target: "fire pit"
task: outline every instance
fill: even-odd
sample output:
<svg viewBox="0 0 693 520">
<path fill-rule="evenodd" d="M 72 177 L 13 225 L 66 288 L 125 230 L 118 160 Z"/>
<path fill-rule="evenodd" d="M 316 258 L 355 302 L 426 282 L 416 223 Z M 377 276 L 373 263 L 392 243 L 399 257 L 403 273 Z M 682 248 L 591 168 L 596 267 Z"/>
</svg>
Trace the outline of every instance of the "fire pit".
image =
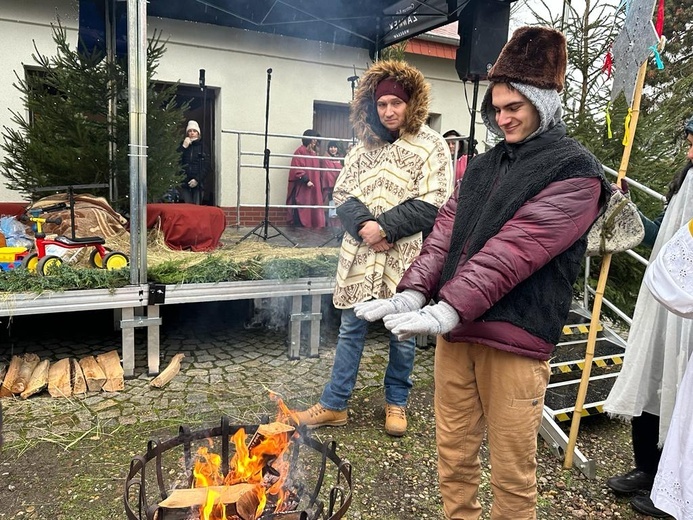
<svg viewBox="0 0 693 520">
<path fill-rule="evenodd" d="M 217 518 L 225 520 L 335 520 L 343 518 L 351 503 L 351 464 L 337 455 L 335 441 L 320 442 L 310 437 L 304 428 L 291 429 L 290 439 L 282 456 L 282 464 L 273 464 L 274 459 L 266 455 L 262 462 L 261 483 L 226 485 L 235 472 L 234 463 L 239 457 L 249 455 L 254 460 L 258 458 L 253 451 L 275 424 L 266 419 L 259 425 L 231 425 L 228 417 L 222 417 L 220 426 L 192 432 L 187 426 L 181 426 L 177 437 L 161 442 L 149 440 L 145 454 L 136 456 L 131 462 L 125 484 L 124 503 L 128 520 L 199 520 Z M 208 469 L 200 469 L 200 459 L 218 461 L 218 473 L 225 485 L 221 486 L 200 488 L 201 479 Z M 247 488 L 277 487 L 280 483 L 283 491 L 280 499 L 259 499 Z M 212 488 L 217 501 L 223 502 L 221 516 L 208 515 L 207 511 L 211 510 Z M 192 493 L 206 497 L 194 505 L 185 503 Z M 209 509 L 205 509 L 205 500 L 210 502 Z M 207 454 L 219 451 L 219 456 Z"/>
</svg>

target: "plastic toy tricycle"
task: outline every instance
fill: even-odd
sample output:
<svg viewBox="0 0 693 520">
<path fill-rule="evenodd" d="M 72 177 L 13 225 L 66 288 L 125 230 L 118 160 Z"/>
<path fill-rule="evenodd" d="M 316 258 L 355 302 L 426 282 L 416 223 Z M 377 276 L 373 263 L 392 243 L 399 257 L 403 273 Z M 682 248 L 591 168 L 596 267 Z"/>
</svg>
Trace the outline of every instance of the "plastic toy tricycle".
<svg viewBox="0 0 693 520">
<path fill-rule="evenodd" d="M 60 217 L 51 218 L 39 217 L 40 214 L 67 208 L 64 203 L 41 209 L 29 209 L 24 218 L 29 220 L 35 224 L 35 251 L 24 257 L 22 265 L 30 271 L 46 276 L 52 268 L 63 263 L 61 256 L 47 254 L 46 246 L 53 245 L 68 249 L 77 249 L 90 247 L 94 248 L 89 257 L 89 262 L 92 267 L 112 270 L 126 267 L 129 262 L 128 256 L 122 252 L 112 251 L 105 247 L 105 239 L 97 236 L 75 238 L 74 221 L 74 212 L 72 200 L 70 206 L 72 221 L 72 237 L 58 236 L 52 239 L 47 238 L 43 228 L 43 224 L 50 223 L 58 225 L 63 221 Z"/>
</svg>

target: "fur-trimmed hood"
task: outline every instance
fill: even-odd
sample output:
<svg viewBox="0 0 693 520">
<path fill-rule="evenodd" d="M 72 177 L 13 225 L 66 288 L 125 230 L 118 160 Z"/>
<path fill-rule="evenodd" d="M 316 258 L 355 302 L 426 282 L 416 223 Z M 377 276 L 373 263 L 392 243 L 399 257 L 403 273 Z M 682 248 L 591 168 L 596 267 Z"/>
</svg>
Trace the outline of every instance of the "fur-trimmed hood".
<svg viewBox="0 0 693 520">
<path fill-rule="evenodd" d="M 406 109 L 404 125 L 400 130 L 400 134 L 417 134 L 426 121 L 428 116 L 430 100 L 430 85 L 425 81 L 422 73 L 412 66 L 402 61 L 387 61 L 383 60 L 375 63 L 365 72 L 360 81 L 354 97 L 351 108 L 350 120 L 354 127 L 355 135 L 367 149 L 373 149 L 392 141 L 387 130 L 380 122 L 377 112 L 374 96 L 378 83 L 385 78 L 391 77 L 401 83 L 410 96 Z"/>
</svg>

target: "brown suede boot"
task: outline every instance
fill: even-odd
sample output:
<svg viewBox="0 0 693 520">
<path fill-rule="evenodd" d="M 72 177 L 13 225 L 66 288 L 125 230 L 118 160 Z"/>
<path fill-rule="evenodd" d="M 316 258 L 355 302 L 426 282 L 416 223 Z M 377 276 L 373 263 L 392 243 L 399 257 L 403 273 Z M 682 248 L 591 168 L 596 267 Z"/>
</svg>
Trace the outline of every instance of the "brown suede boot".
<svg viewBox="0 0 693 520">
<path fill-rule="evenodd" d="M 296 417 L 300 425 L 304 425 L 310 429 L 318 428 L 324 426 L 343 426 L 347 424 L 347 410 L 338 411 L 334 410 L 329 410 L 318 403 L 304 411 L 296 412 Z"/>
<path fill-rule="evenodd" d="M 389 435 L 399 437 L 404 435 L 407 428 L 406 409 L 403 407 L 387 403 L 385 407 L 386 420 L 385 421 L 385 430 Z"/>
</svg>

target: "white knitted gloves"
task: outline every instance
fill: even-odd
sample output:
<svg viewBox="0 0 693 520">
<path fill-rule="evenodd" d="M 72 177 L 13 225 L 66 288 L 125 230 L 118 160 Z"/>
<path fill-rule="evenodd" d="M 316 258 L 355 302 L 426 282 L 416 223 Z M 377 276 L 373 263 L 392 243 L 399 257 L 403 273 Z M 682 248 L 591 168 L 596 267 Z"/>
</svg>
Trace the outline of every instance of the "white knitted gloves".
<svg viewBox="0 0 693 520">
<path fill-rule="evenodd" d="M 429 334 L 433 335 L 444 334 L 453 329 L 460 321 L 457 311 L 445 301 L 410 312 L 406 312 L 398 314 L 391 314 L 384 317 L 383 322 L 386 328 L 390 330 L 400 341 L 422 334 Z"/>
<path fill-rule="evenodd" d="M 388 315 L 395 315 L 399 313 L 406 313 L 422 308 L 426 303 L 426 298 L 423 294 L 416 291 L 408 289 L 388 299 L 378 299 L 356 304 L 354 308 L 355 315 L 359 318 L 371 322 L 379 320 Z"/>
</svg>

